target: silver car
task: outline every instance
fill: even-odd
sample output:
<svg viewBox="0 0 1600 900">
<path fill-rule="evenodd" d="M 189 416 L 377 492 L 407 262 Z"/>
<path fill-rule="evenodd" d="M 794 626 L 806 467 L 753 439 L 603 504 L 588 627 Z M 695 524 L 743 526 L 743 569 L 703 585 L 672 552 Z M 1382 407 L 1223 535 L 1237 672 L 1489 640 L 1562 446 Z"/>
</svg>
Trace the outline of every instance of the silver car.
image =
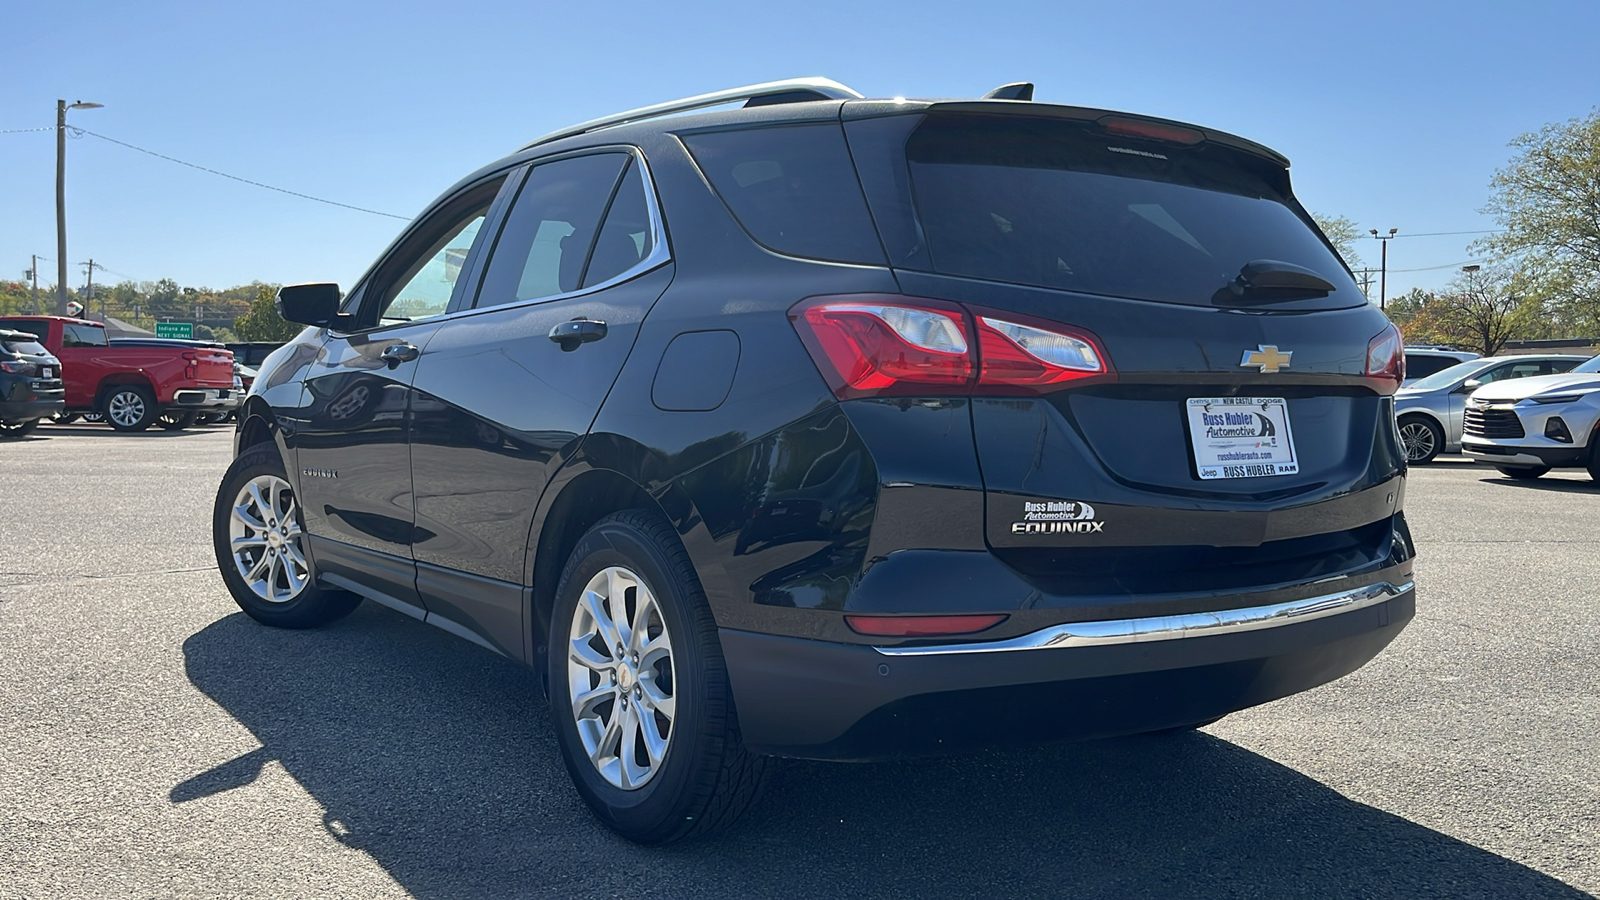
<svg viewBox="0 0 1600 900">
<path fill-rule="evenodd" d="M 1461 442 L 1466 397 L 1483 384 L 1507 379 L 1565 373 L 1586 360 L 1584 356 L 1539 354 L 1480 358 L 1458 364 L 1402 387 L 1395 396 L 1397 424 L 1408 461 L 1413 464 L 1429 464 L 1440 452 L 1458 452 Z"/>
</svg>

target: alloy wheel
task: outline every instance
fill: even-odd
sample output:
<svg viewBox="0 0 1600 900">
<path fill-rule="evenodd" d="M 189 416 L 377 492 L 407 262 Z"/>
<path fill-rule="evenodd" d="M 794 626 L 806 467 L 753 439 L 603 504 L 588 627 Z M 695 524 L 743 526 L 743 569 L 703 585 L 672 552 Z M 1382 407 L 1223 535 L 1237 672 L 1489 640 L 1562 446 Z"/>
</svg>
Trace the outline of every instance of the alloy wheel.
<svg viewBox="0 0 1600 900">
<path fill-rule="evenodd" d="M 671 743 L 676 710 L 671 637 L 654 595 L 640 577 L 623 567 L 609 567 L 596 574 L 586 585 L 575 608 L 569 630 L 568 675 L 569 700 L 578 735 L 591 763 L 608 783 L 625 791 L 644 787 L 660 770 Z"/>
<path fill-rule="evenodd" d="M 119 391 L 111 396 L 107 405 L 106 415 L 115 424 L 125 427 L 134 427 L 144 418 L 146 412 L 145 401 L 136 391 Z"/>
<path fill-rule="evenodd" d="M 255 595 L 270 603 L 287 603 L 302 594 L 310 579 L 310 570 L 301 547 L 302 533 L 296 517 L 297 510 L 293 490 L 287 481 L 274 475 L 261 475 L 251 479 L 242 486 L 234 501 L 230 518 L 230 554 L 237 572 Z"/>
<path fill-rule="evenodd" d="M 1432 429 L 1426 424 L 1419 422 L 1410 422 L 1401 426 L 1399 430 L 1403 448 L 1408 462 L 1416 462 L 1430 458 L 1436 453 L 1436 440 Z"/>
</svg>

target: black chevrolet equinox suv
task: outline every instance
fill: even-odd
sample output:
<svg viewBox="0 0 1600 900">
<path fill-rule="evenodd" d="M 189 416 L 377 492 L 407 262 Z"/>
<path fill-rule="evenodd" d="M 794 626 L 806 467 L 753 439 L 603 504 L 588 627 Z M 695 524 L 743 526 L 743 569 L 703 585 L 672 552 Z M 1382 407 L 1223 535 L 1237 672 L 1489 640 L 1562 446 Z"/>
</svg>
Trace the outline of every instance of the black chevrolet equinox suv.
<svg viewBox="0 0 1600 900">
<path fill-rule="evenodd" d="M 267 359 L 241 411 L 236 450 L 214 509 L 215 556 L 242 610 L 268 626 L 320 626 L 370 599 L 538 669 L 547 683 L 553 729 L 574 785 L 602 821 L 636 842 L 669 843 L 730 821 L 752 802 L 771 756 L 854 761 L 1020 739 L 1085 738 L 1189 728 L 1350 674 L 1384 648 L 1413 617 L 1413 545 L 1402 511 L 1405 468 L 1391 400 L 1404 375 L 1402 341 L 1292 194 L 1284 156 L 1234 135 L 1146 116 L 1031 102 L 1031 85 L 1009 85 L 978 101 L 871 100 L 823 78 L 729 90 L 594 120 L 554 133 L 468 176 L 426 209 L 346 294 L 330 283 L 282 288 L 282 316 L 310 327 Z"/>
</svg>

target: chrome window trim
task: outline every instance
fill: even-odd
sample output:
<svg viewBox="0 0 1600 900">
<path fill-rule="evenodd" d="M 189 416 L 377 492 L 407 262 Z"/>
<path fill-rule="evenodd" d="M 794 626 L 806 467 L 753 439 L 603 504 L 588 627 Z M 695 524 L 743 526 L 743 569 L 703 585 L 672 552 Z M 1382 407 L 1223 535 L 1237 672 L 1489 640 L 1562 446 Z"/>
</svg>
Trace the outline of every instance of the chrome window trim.
<svg viewBox="0 0 1600 900">
<path fill-rule="evenodd" d="M 1262 606 L 1212 612 L 1118 620 L 1104 620 L 1051 626 L 1031 633 L 1004 640 L 941 645 L 874 647 L 880 655 L 895 657 L 958 655 L 1142 643 L 1254 631 L 1315 620 L 1377 605 L 1414 589 L 1414 581 L 1398 585 L 1381 582 L 1341 592 Z"/>
</svg>

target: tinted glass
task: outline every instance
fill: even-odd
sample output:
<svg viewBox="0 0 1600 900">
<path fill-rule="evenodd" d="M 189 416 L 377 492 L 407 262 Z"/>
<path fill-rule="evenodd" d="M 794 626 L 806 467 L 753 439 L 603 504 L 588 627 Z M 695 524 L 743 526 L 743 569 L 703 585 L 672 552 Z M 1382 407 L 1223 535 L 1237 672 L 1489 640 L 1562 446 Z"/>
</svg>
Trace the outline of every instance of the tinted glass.
<svg viewBox="0 0 1600 900">
<path fill-rule="evenodd" d="M 1193 146 L 1108 135 L 1075 123 L 1036 119 L 961 116 L 929 118 L 906 143 L 911 185 L 934 272 L 1144 300 L 1206 305 L 1253 260 L 1277 260 L 1308 268 L 1336 287 L 1335 297 L 1319 305 L 1352 306 L 1366 302 L 1334 254 L 1291 205 L 1283 172 L 1242 153 L 1206 144 Z"/>
<path fill-rule="evenodd" d="M 1566 373 L 1573 370 L 1580 360 L 1555 360 L 1548 363 L 1548 372 L 1551 374 L 1559 374 Z"/>
<path fill-rule="evenodd" d="M 70 347 L 107 346 L 108 341 L 105 329 L 89 326 L 69 324 L 64 324 L 63 346 Z"/>
<path fill-rule="evenodd" d="M 603 283 L 622 274 L 640 263 L 651 253 L 651 230 L 642 174 L 637 162 L 631 161 L 607 213 L 582 281 L 585 287 Z"/>
<path fill-rule="evenodd" d="M 1574 373 L 1595 373 L 1600 372 L 1600 356 L 1596 356 L 1569 370 Z"/>
<path fill-rule="evenodd" d="M 578 289 L 602 215 L 615 190 L 623 168 L 631 159 L 627 154 L 613 153 L 571 158 L 538 165 L 530 171 L 512 207 L 492 253 L 476 305 L 486 307 L 568 293 Z"/>
<path fill-rule="evenodd" d="M 1407 354 L 1406 359 L 1406 373 L 1408 378 L 1421 379 L 1455 365 L 1461 361 L 1451 357 L 1428 355 L 1415 355 Z"/>
<path fill-rule="evenodd" d="M 1425 378 L 1420 379 L 1408 386 L 1408 390 L 1426 391 L 1450 387 L 1470 377 L 1476 377 L 1476 373 L 1495 365 L 1492 361 L 1477 359 L 1451 366 Z"/>
<path fill-rule="evenodd" d="M 746 231 L 759 243 L 781 253 L 803 257 L 883 265 L 885 260 L 838 123 L 783 126 L 684 136 L 693 158 Z"/>
<path fill-rule="evenodd" d="M 7 329 L 25 332 L 35 335 L 41 342 L 48 338 L 48 323 L 35 320 L 0 320 L 0 326 Z"/>
<path fill-rule="evenodd" d="M 49 354 L 46 348 L 35 340 L 29 340 L 5 338 L 0 338 L 0 346 L 14 354 L 32 356 L 41 356 Z"/>
</svg>

